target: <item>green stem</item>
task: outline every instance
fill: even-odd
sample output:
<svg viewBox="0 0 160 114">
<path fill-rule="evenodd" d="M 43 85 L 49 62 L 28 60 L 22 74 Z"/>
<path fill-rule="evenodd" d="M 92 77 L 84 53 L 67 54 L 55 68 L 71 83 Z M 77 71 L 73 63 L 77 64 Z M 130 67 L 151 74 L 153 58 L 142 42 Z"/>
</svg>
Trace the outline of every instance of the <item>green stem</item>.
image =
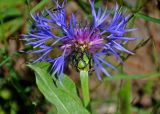
<svg viewBox="0 0 160 114">
<path fill-rule="evenodd" d="M 131 82 L 132 81 L 128 80 L 124 82 L 123 82 L 122 86 L 119 92 L 120 106 L 120 114 L 131 114 L 132 112 L 131 107 L 132 109 L 131 100 L 132 96 L 131 91 L 132 93 L 131 89 L 132 91 Z"/>
<path fill-rule="evenodd" d="M 86 71 L 80 71 L 80 77 L 82 90 L 83 98 L 83 102 L 85 107 L 89 107 L 90 100 L 89 93 L 89 84 L 88 79 L 89 81 L 88 76 L 88 72 Z"/>
<path fill-rule="evenodd" d="M 39 8 L 40 9 L 45 6 L 45 4 L 49 2 L 49 0 L 43 0 L 35 6 L 30 12 L 32 13 L 36 12 Z"/>
</svg>

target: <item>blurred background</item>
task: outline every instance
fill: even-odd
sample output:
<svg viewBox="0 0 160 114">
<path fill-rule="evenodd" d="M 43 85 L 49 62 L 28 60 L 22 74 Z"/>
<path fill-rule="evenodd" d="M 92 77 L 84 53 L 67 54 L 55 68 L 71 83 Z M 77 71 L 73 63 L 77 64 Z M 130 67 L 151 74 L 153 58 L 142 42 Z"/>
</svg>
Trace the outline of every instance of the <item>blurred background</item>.
<svg viewBox="0 0 160 114">
<path fill-rule="evenodd" d="M 104 77 L 103 81 L 98 80 L 94 73 L 91 74 L 90 79 L 90 92 L 92 103 L 93 114 L 127 114 L 126 110 L 131 110 L 133 114 L 160 114 L 160 44 L 160 0 L 96 0 L 95 4 L 96 8 L 103 6 L 105 9 L 106 3 L 109 9 L 113 9 L 116 3 L 126 8 L 128 13 L 133 14 L 133 16 L 128 23 L 128 28 L 138 28 L 138 30 L 128 35 L 139 38 L 135 41 L 125 45 L 136 54 L 130 56 L 123 54 L 123 60 L 125 61 L 124 66 L 120 66 L 118 62 L 112 62 L 122 71 L 118 73 L 108 70 L 113 76 L 112 80 Z M 0 114 L 56 114 L 56 108 L 43 98 L 43 96 L 38 89 L 36 85 L 34 73 L 26 66 L 26 62 L 30 61 L 33 57 L 32 55 L 28 55 L 20 52 L 23 50 L 27 52 L 28 48 L 24 47 L 24 42 L 20 41 L 21 35 L 27 33 L 33 25 L 33 22 L 30 16 L 30 13 L 34 13 L 42 11 L 46 7 L 51 8 L 55 8 L 52 0 L 0 0 Z M 71 12 L 78 13 L 77 17 L 79 20 L 88 18 L 91 19 L 91 11 L 90 6 L 87 0 L 69 0 L 66 6 L 67 10 L 67 19 L 69 19 Z M 68 68 L 65 72 L 70 75 L 79 87 L 79 80 L 78 73 Z M 114 58 L 109 58 L 111 62 L 114 61 Z"/>
</svg>

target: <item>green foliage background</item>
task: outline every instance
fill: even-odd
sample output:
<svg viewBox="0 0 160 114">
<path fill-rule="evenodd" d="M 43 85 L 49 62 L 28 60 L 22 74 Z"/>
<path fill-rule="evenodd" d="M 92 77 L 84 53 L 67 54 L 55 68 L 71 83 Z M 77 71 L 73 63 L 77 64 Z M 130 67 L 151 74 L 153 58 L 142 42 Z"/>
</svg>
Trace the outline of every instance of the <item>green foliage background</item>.
<svg viewBox="0 0 160 114">
<path fill-rule="evenodd" d="M 32 20 L 29 13 L 34 13 L 42 10 L 46 7 L 55 7 L 51 0 L 5 0 L 0 0 L 0 114 L 56 114 L 58 111 L 58 114 L 66 114 L 64 111 L 60 112 L 61 104 L 56 104 L 57 100 L 54 95 L 58 95 L 68 87 L 68 93 L 72 95 L 67 99 L 74 99 L 73 105 L 73 109 L 69 109 L 68 105 L 64 103 L 67 108 L 69 114 L 74 114 L 74 111 L 81 111 L 76 114 L 88 114 L 88 112 L 84 109 L 78 96 L 82 92 L 76 90 L 76 85 L 79 89 L 79 78 L 77 78 L 75 72 L 68 73 L 74 81 L 73 83 L 66 75 L 64 80 L 66 80 L 73 84 L 70 85 L 66 85 L 65 88 L 61 88 L 57 89 L 51 81 L 47 79 L 50 85 L 45 84 L 42 79 L 47 77 L 40 76 L 44 73 L 44 74 L 48 75 L 46 70 L 42 71 L 38 69 L 44 65 L 37 65 L 30 66 L 33 70 L 28 67 L 26 66 L 26 62 L 30 60 L 34 56 L 20 53 L 21 50 L 28 50 L 30 47 L 25 48 L 23 44 L 20 40 L 22 38 L 21 34 L 27 33 L 32 25 Z M 160 33 L 160 29 L 157 27 L 160 23 L 160 15 L 153 16 L 148 11 L 157 12 L 160 14 L 160 1 L 158 0 L 96 0 L 95 6 L 97 8 L 102 5 L 105 6 L 106 3 L 110 7 L 115 6 L 116 2 L 128 10 L 132 16 L 128 24 L 128 27 L 138 27 L 135 25 L 139 25 L 138 31 L 133 34 L 140 38 L 134 44 L 131 48 L 135 53 L 134 57 L 138 56 L 135 54 L 140 50 L 146 47 L 150 50 L 149 54 L 154 68 L 153 68 L 152 72 L 145 72 L 145 70 L 140 73 L 139 72 L 132 74 L 133 69 L 127 69 L 131 72 L 126 72 L 125 68 L 118 64 L 114 64 L 122 71 L 119 73 L 115 73 L 110 71 L 113 76 L 112 78 L 108 78 L 104 76 L 102 82 L 98 81 L 94 73 L 90 77 L 90 92 L 92 101 L 91 106 L 94 114 L 160 114 L 160 90 L 159 86 L 160 66 L 160 35 L 158 32 L 154 34 L 154 30 L 158 29 Z M 68 0 L 69 5 L 71 8 L 67 8 L 68 12 L 74 10 L 78 10 L 82 13 L 82 17 L 87 18 L 85 17 L 91 18 L 91 12 L 89 4 L 86 0 Z M 149 96 L 144 100 L 148 99 L 152 102 L 148 105 L 145 105 L 145 102 L 141 102 L 142 98 L 146 96 Z M 147 29 L 147 35 L 136 35 L 141 33 L 141 29 Z M 128 55 L 122 55 L 124 61 L 128 61 L 128 59 L 133 58 Z M 46 100 L 40 92 L 46 93 Z M 151 30 L 148 29 L 147 23 L 152 26 Z M 138 96 L 139 101 L 134 102 Z M 33 69 L 37 73 L 35 77 Z M 151 4 L 156 7 L 151 8 Z M 66 98 L 69 96 L 61 95 Z M 46 88 L 50 89 L 47 91 L 44 89 Z M 106 96 L 102 95 L 107 92 Z M 56 99 L 53 101 L 49 98 Z M 54 96 L 47 96 L 51 94 Z M 70 72 L 68 69 L 66 72 Z M 141 84 L 139 86 L 135 84 Z M 135 91 L 137 88 L 139 91 Z M 58 91 L 55 94 L 54 91 Z M 74 6 L 72 10 L 72 5 Z M 51 103 L 47 101 L 52 101 Z M 144 54 L 144 58 L 146 57 Z M 36 82 L 38 83 L 36 86 Z M 75 93 L 75 95 L 71 94 Z M 137 97 L 135 97 L 136 93 Z"/>
</svg>

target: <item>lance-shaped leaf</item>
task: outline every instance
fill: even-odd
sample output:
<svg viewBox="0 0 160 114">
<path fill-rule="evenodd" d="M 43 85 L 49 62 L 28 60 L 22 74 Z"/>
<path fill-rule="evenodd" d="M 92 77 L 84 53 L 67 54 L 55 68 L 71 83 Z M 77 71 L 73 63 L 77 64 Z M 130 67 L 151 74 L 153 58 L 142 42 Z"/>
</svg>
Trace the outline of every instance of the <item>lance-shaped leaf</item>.
<svg viewBox="0 0 160 114">
<path fill-rule="evenodd" d="M 76 87 L 74 83 L 70 80 L 68 76 L 64 75 L 62 79 L 63 86 L 62 84 L 60 84 L 59 80 L 56 80 L 56 86 L 53 81 L 52 76 L 51 77 L 47 70 L 49 66 L 49 65 L 43 62 L 44 63 L 39 63 L 32 65 L 27 65 L 35 71 L 36 77 L 36 82 L 39 89 L 42 92 L 46 99 L 56 106 L 58 114 L 90 114 L 83 106 L 83 105 L 77 94 Z"/>
</svg>

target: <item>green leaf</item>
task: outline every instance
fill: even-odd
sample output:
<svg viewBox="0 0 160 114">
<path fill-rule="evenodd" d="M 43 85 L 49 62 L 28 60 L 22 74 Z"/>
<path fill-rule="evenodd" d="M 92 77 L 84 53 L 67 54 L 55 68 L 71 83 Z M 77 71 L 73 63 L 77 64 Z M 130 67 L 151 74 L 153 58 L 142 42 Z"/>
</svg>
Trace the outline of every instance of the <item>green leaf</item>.
<svg viewBox="0 0 160 114">
<path fill-rule="evenodd" d="M 21 11 L 17 8 L 13 7 L 15 8 L 6 8 L 2 13 L 1 11 L 2 15 L 1 18 L 4 20 L 3 18 L 12 17 L 17 17 L 21 16 Z"/>
<path fill-rule="evenodd" d="M 124 1 L 122 0 L 117 0 L 118 3 L 121 7 L 123 5 Z"/>
<path fill-rule="evenodd" d="M 17 1 L 11 0 L 4 0 L 6 1 L 0 0 L 0 9 L 6 9 L 4 8 L 14 7 L 19 5 L 23 5 L 25 2 L 25 0 L 15 0 Z"/>
<path fill-rule="evenodd" d="M 135 13 L 134 15 L 139 18 L 143 19 L 147 21 L 149 21 L 160 24 L 160 19 L 157 19 L 146 15 L 138 12 L 139 13 Z"/>
<path fill-rule="evenodd" d="M 133 75 L 123 74 L 119 74 L 115 75 L 110 78 L 106 77 L 105 80 L 116 80 L 129 79 L 133 79 L 146 78 L 153 78 L 160 77 L 160 72 L 156 72 L 158 73 L 146 74 L 141 74 Z"/>
<path fill-rule="evenodd" d="M 39 89 L 42 92 L 46 99 L 56 106 L 58 114 L 90 114 L 83 106 L 81 101 L 78 96 L 76 91 L 76 87 L 74 83 L 70 80 L 68 76 L 64 75 L 62 79 L 62 81 L 63 85 L 60 84 L 58 80 L 56 80 L 56 86 L 53 82 L 53 81 L 52 77 L 49 74 L 47 68 L 48 70 L 49 65 L 43 62 L 44 63 L 39 63 L 32 65 L 27 65 L 35 71 L 36 77 L 36 82 Z"/>
<path fill-rule="evenodd" d="M 81 0 L 77 0 L 76 2 L 81 9 L 87 14 L 91 13 L 90 12 L 89 8 L 89 4 L 88 4 L 85 2 Z"/>
<path fill-rule="evenodd" d="M 3 31 L 0 31 L 0 36 L 4 36 L 2 35 L 3 33 L 6 39 L 8 37 L 15 32 L 22 26 L 23 22 L 22 18 L 16 18 L 12 20 L 2 24 L 1 26 L 0 24 L 0 28 L 3 28 Z"/>
<path fill-rule="evenodd" d="M 33 13 L 45 6 L 49 1 L 50 0 L 43 0 L 40 2 L 34 7 L 33 8 L 30 12 Z"/>
</svg>

